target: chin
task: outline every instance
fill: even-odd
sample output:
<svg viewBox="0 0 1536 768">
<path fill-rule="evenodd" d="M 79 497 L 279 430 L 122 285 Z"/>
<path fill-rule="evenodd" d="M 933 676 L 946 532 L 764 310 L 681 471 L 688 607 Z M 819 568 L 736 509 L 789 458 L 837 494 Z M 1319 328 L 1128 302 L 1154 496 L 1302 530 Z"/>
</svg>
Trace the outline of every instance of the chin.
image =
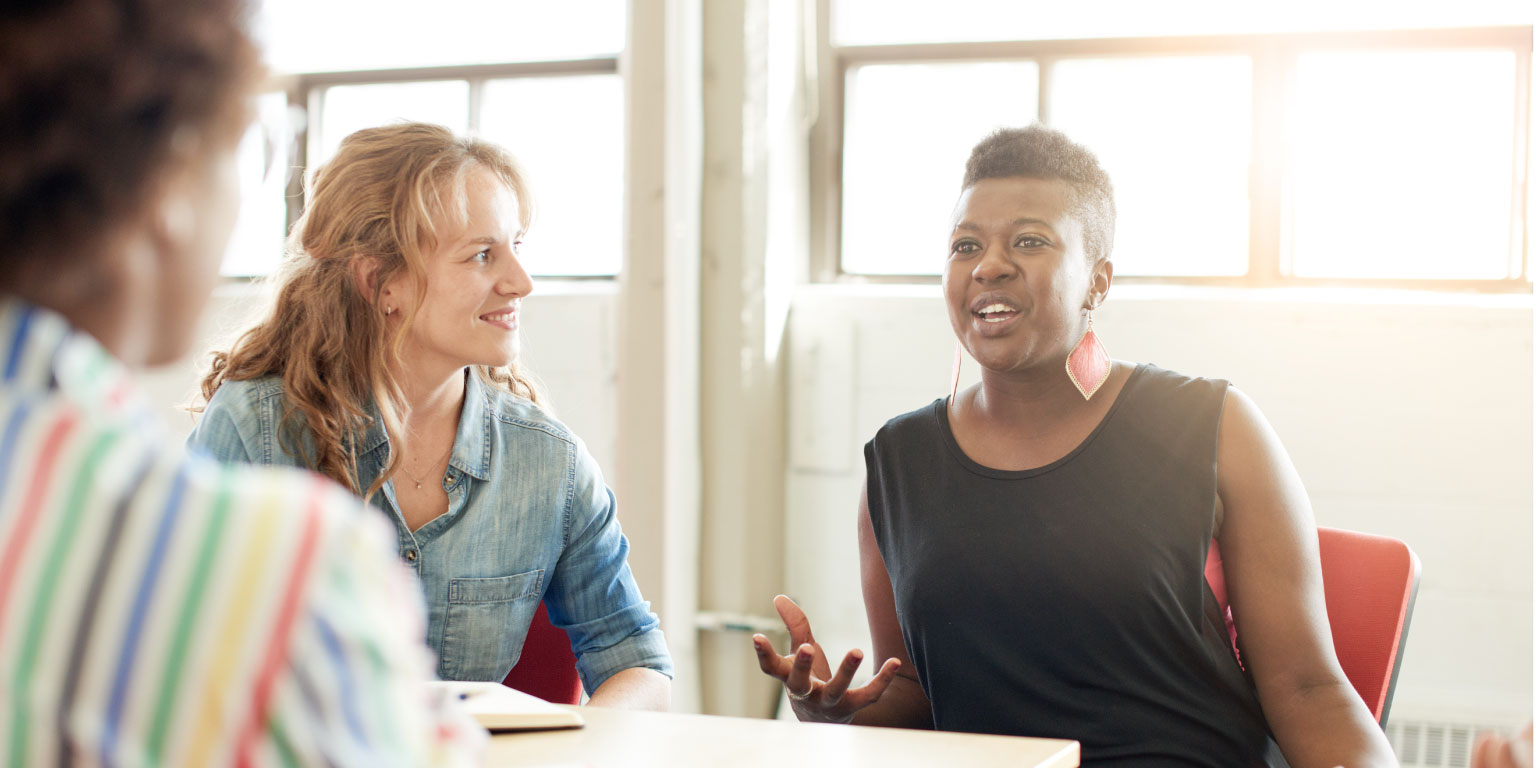
<svg viewBox="0 0 1536 768">
<path fill-rule="evenodd" d="M 494 353 L 478 356 L 472 364 L 495 368 L 507 367 L 517 363 L 519 356 L 516 348 L 509 350 L 498 350 Z"/>
<path fill-rule="evenodd" d="M 193 344 L 190 336 L 177 333 L 167 333 L 158 338 L 146 351 L 142 364 L 145 368 L 154 368 L 169 365 L 182 359 L 188 352 Z"/>
</svg>

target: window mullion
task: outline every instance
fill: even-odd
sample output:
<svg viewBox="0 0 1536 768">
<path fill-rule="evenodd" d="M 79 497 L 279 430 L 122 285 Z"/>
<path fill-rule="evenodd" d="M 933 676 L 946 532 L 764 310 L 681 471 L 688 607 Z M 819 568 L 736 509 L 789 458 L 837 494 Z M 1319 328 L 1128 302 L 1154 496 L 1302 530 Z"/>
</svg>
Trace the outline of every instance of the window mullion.
<svg viewBox="0 0 1536 768">
<path fill-rule="evenodd" d="M 1287 266 L 1290 237 L 1288 231 L 1286 179 L 1287 149 L 1286 134 L 1291 75 L 1296 58 L 1294 52 L 1274 42 L 1254 47 L 1251 52 L 1253 73 L 1249 192 L 1250 209 L 1248 282 L 1257 285 L 1272 285 L 1282 281 L 1289 270 Z"/>
<path fill-rule="evenodd" d="M 1038 79 L 1037 119 L 1041 124 L 1051 125 L 1050 105 L 1051 95 L 1051 81 L 1056 58 L 1042 56 L 1035 59 L 1037 65 Z"/>
<path fill-rule="evenodd" d="M 478 135 L 481 131 L 481 119 L 486 79 L 481 77 L 467 79 L 469 88 L 467 124 L 469 132 Z"/>
<path fill-rule="evenodd" d="M 1530 281 L 1530 221 L 1528 217 L 1531 180 L 1527 173 L 1531 167 L 1530 154 L 1532 78 L 1532 54 L 1530 48 L 1515 52 L 1515 89 L 1514 98 L 1515 112 L 1512 163 L 1511 228 L 1510 240 L 1511 246 L 1509 273 L 1511 277 L 1524 281 Z"/>
<path fill-rule="evenodd" d="M 811 273 L 812 281 L 831 281 L 842 273 L 841 248 L 841 228 L 842 206 L 841 179 L 842 135 L 845 109 L 844 90 L 847 74 L 847 64 L 832 47 L 830 38 L 831 0 L 815 0 L 815 40 L 819 86 L 817 90 L 817 118 L 811 131 L 809 184 Z"/>
</svg>

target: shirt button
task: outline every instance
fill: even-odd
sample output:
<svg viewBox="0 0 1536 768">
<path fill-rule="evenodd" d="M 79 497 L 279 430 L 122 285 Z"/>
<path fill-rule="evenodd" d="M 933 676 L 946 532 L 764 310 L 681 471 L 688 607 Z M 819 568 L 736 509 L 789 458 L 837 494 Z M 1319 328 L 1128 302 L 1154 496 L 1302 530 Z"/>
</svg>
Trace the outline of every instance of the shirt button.
<svg viewBox="0 0 1536 768">
<path fill-rule="evenodd" d="M 415 562 L 418 558 L 418 553 L 416 549 L 406 550 L 405 557 L 406 561 Z"/>
</svg>

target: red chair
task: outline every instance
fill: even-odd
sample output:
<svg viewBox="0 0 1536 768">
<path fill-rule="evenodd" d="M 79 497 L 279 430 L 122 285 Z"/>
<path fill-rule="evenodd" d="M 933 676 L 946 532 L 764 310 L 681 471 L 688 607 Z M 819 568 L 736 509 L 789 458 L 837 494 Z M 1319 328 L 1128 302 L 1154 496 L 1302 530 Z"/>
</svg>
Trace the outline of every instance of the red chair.
<svg viewBox="0 0 1536 768">
<path fill-rule="evenodd" d="M 1380 724 L 1385 725 L 1396 683 L 1419 584 L 1421 565 L 1418 557 L 1404 542 L 1388 537 L 1336 529 L 1318 527 L 1319 543 L 1326 604 L 1335 650 L 1343 671 Z M 1229 610 L 1219 547 L 1213 540 L 1206 564 L 1206 577 L 1222 611 L 1236 650 L 1238 633 Z"/>
<path fill-rule="evenodd" d="M 576 660 L 566 632 L 554 626 L 549 619 L 546 605 L 541 602 L 532 621 L 518 662 L 503 681 L 504 685 L 554 703 L 579 705 L 583 688 L 576 669 Z"/>
</svg>

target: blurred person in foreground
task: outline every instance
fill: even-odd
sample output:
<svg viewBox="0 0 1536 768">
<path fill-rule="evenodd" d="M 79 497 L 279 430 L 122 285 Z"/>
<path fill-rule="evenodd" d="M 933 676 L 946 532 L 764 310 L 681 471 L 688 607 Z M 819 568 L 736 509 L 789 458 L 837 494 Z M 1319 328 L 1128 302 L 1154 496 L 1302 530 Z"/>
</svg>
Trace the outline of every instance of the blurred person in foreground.
<svg viewBox="0 0 1536 768">
<path fill-rule="evenodd" d="M 1092 153 L 1053 129 L 1037 126 L 997 131 L 973 148 L 952 218 L 942 288 L 953 332 L 982 369 L 980 383 L 889 421 L 866 446 L 867 483 L 857 519 L 864 600 L 876 657 L 885 661 L 871 683 L 848 689 L 863 654 L 852 650 L 833 674 L 803 612 L 785 596 L 775 602 L 791 634 L 790 656 L 779 656 L 761 634 L 753 639 L 762 669 L 783 682 L 799 719 L 1076 739 L 1085 765 L 1237 767 L 1272 764 L 1270 736 L 1295 768 L 1396 765 L 1385 736 L 1337 664 L 1326 614 L 1316 532 L 1305 490 L 1272 428 L 1249 398 L 1222 380 L 1193 378 L 1148 365 L 1110 359 L 1091 324 L 1110 291 L 1115 210 L 1111 182 Z M 1219 541 L 1241 650 L 1241 665 L 1204 573 L 1212 539 Z"/>
<path fill-rule="evenodd" d="M 133 765 L 465 765 L 477 760 L 484 732 L 423 684 L 431 674 L 421 605 L 388 545 L 388 531 L 347 491 L 311 473 L 288 469 L 226 468 L 184 455 L 134 388 L 135 370 L 178 359 L 211 290 L 238 208 L 235 150 L 250 121 L 252 92 L 262 73 L 242 0 L 64 0 L 0 4 L 0 752 L 6 765 L 128 764 Z"/>
</svg>

